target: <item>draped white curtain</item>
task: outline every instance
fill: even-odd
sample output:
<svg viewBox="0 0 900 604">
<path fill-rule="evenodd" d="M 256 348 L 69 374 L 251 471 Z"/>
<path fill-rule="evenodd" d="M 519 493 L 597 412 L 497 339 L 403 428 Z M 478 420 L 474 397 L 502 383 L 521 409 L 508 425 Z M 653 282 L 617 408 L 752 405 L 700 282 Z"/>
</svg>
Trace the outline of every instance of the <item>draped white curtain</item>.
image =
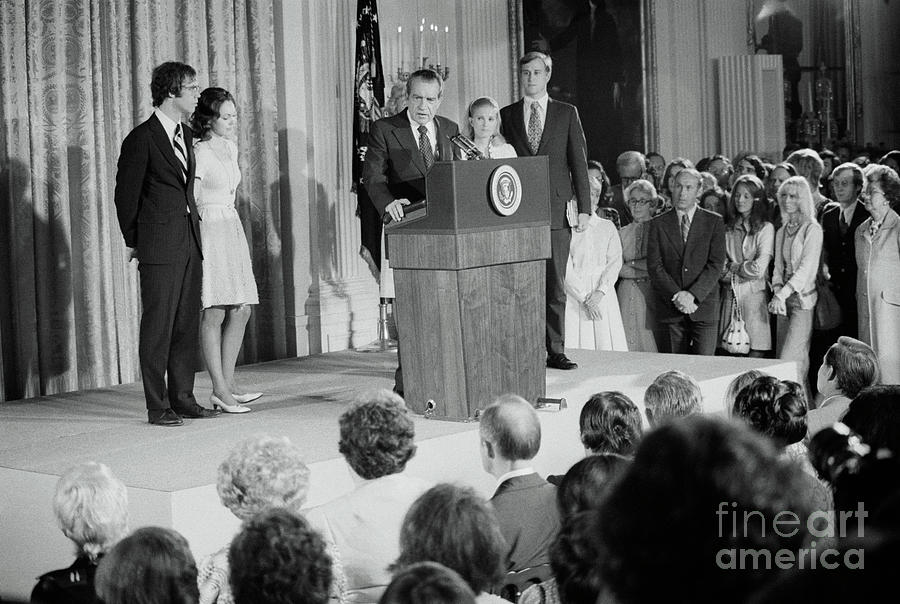
<svg viewBox="0 0 900 604">
<path fill-rule="evenodd" d="M 285 296 L 280 255 L 279 151 L 275 86 L 275 48 L 272 0 L 4 0 L 0 5 L 0 319 L 0 401 L 104 386 L 138 379 L 137 334 L 140 309 L 136 265 L 127 263 L 112 201 L 119 145 L 130 129 L 152 113 L 149 84 L 152 67 L 166 60 L 181 60 L 197 68 L 200 85 L 217 85 L 231 90 L 236 96 L 240 122 L 238 142 L 244 179 L 239 190 L 238 208 L 249 240 L 261 298 L 245 339 L 244 361 L 258 361 L 285 355 Z"/>
</svg>

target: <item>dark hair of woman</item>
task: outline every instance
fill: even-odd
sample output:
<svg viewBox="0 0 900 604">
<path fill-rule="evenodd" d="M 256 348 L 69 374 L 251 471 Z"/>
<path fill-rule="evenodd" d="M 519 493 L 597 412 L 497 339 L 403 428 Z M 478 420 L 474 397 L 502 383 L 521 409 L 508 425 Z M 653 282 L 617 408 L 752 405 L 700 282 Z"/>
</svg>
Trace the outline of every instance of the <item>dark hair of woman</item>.
<svg viewBox="0 0 900 604">
<path fill-rule="evenodd" d="M 620 455 L 614 454 L 599 454 L 585 457 L 573 465 L 566 473 L 557 487 L 557 503 L 560 513 L 560 517 L 564 519 L 579 512 L 598 508 L 605 492 L 612 481 L 628 463 L 628 459 Z"/>
<path fill-rule="evenodd" d="M 428 561 L 437 562 L 459 573 L 475 594 L 487 591 L 498 583 L 503 574 L 503 557 L 506 552 L 506 546 L 498 522 L 490 505 L 471 488 L 444 483 L 430 488 L 412 504 L 404 519 L 400 534 L 400 554 L 392 569 L 400 569 L 415 562 Z"/>
<path fill-rule="evenodd" d="M 754 380 L 739 393 L 735 402 L 733 416 L 744 418 L 755 430 L 772 438 L 778 446 L 784 447 L 802 440 L 807 432 L 807 402 L 802 388 L 797 382 L 783 380 L 770 376 L 763 376 Z"/>
<path fill-rule="evenodd" d="M 754 175 L 742 175 L 736 179 L 733 184 L 730 198 L 726 205 L 726 228 L 733 229 L 742 218 L 736 207 L 736 203 L 739 192 L 739 187 L 747 190 L 753 200 L 749 218 L 751 234 L 759 231 L 768 218 L 768 205 L 764 183 Z"/>
<path fill-rule="evenodd" d="M 216 87 L 210 87 L 202 91 L 191 119 L 190 125 L 194 136 L 199 140 L 205 140 L 209 138 L 212 128 L 212 124 L 214 120 L 220 117 L 220 110 L 223 103 L 227 101 L 235 102 L 234 98 L 231 93 L 222 88 Z"/>
<path fill-rule="evenodd" d="M 639 409 L 626 395 L 617 391 L 606 391 L 593 394 L 580 411 L 579 426 L 582 444 L 593 453 L 616 453 L 622 455 L 630 455 L 636 447 L 643 433 L 642 421 Z"/>
</svg>

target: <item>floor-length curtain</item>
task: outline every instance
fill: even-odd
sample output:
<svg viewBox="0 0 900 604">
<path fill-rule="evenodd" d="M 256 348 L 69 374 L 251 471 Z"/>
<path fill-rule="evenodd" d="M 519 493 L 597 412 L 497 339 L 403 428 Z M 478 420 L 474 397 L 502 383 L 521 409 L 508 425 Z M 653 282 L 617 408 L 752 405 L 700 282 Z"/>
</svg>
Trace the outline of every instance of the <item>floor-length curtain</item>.
<svg viewBox="0 0 900 604">
<path fill-rule="evenodd" d="M 113 195 L 119 144 L 130 129 L 151 114 L 149 82 L 153 66 L 167 60 L 182 60 L 197 68 L 200 85 L 220 85 L 235 93 L 240 116 L 239 145 L 244 180 L 239 190 L 238 208 L 249 236 L 261 299 L 251 322 L 244 357 L 247 361 L 275 358 L 284 352 L 284 297 L 279 254 L 278 135 L 276 126 L 275 59 L 272 0 L 6 0 L 0 4 L 0 342 L 0 401 L 104 386 L 138 379 L 137 332 L 140 309 L 136 264 L 127 262 L 114 208 Z"/>
</svg>

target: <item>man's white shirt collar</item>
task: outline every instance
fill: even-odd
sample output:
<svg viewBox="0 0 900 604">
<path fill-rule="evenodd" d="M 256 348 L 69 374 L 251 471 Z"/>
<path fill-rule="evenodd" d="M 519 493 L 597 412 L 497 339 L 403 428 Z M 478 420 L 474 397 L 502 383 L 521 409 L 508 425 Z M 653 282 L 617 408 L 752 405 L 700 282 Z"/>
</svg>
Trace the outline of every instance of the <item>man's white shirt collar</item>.
<svg viewBox="0 0 900 604">
<path fill-rule="evenodd" d="M 173 120 L 158 108 L 155 108 L 154 113 L 159 120 L 167 134 L 170 144 L 173 141 L 176 127 L 179 124 Z M 173 150 L 174 148 L 174 142 L 173 144 Z"/>
<path fill-rule="evenodd" d="M 498 480 L 495 488 L 495 492 L 504 482 L 512 478 L 529 475 L 534 473 L 533 467 L 526 467 L 508 472 L 500 476 Z"/>
<path fill-rule="evenodd" d="M 682 215 L 687 214 L 689 223 L 692 223 L 695 214 L 698 206 L 698 204 L 693 204 L 690 209 L 684 210 L 676 209 L 677 214 L 679 223 Z"/>
</svg>

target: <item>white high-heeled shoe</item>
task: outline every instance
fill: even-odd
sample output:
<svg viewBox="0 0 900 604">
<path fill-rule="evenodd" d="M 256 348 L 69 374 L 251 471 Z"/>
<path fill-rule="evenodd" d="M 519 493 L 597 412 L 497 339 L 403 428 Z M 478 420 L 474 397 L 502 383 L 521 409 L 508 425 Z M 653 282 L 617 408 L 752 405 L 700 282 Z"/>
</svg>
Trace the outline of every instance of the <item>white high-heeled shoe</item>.
<svg viewBox="0 0 900 604">
<path fill-rule="evenodd" d="M 237 405 L 229 405 L 225 403 L 214 394 L 210 396 L 210 403 L 212 407 L 220 410 L 225 413 L 238 414 L 250 412 L 251 408 L 239 404 Z"/>
<path fill-rule="evenodd" d="M 242 404 L 251 402 L 260 398 L 264 394 L 261 392 L 252 392 L 254 393 L 236 394 L 232 394 L 233 398 L 239 403 Z"/>
</svg>

